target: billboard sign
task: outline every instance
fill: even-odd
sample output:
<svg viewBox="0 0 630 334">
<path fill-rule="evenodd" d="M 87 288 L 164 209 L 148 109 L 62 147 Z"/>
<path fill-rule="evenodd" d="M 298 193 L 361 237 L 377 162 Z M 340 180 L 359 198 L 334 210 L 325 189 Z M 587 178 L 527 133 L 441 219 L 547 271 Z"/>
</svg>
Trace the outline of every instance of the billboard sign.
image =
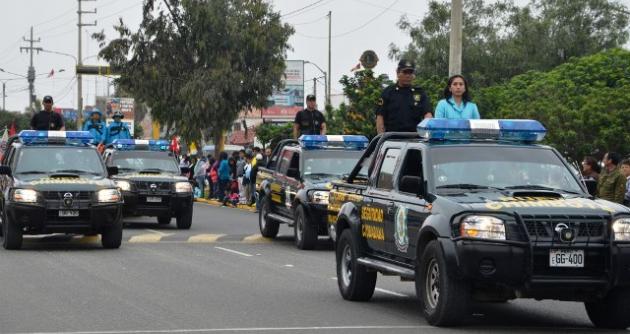
<svg viewBox="0 0 630 334">
<path fill-rule="evenodd" d="M 114 112 L 119 111 L 123 113 L 124 117 L 122 121 L 128 125 L 130 132 L 133 137 L 134 133 L 134 126 L 135 124 L 134 119 L 135 115 L 134 104 L 134 98 L 107 97 L 105 103 L 105 111 L 104 115 L 106 119 L 106 123 L 109 125 L 113 120 L 112 115 L 113 117 Z"/>
<path fill-rule="evenodd" d="M 272 117 L 276 116 L 285 117 L 294 117 L 297 112 L 304 108 L 304 60 L 287 60 L 283 80 L 283 87 L 275 90 L 273 95 L 268 98 L 268 107 L 262 110 L 262 117 Z"/>
</svg>

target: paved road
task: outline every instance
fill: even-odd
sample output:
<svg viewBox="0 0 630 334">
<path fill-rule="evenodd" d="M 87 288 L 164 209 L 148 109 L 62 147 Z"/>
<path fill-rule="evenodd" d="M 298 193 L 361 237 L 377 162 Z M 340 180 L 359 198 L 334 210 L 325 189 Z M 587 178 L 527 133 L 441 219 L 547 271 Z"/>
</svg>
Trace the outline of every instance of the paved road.
<svg viewBox="0 0 630 334">
<path fill-rule="evenodd" d="M 196 203 L 193 227 L 188 231 L 178 231 L 172 226 L 160 227 L 150 219 L 131 219 L 129 228 L 125 230 L 125 242 L 120 250 L 103 250 L 92 239 L 75 239 L 68 244 L 60 237 L 29 240 L 22 251 L 0 251 L 0 332 L 7 333 L 172 333 L 418 333 L 464 332 L 484 333 L 593 331 L 581 304 L 522 300 L 501 304 L 478 305 L 464 327 L 453 329 L 430 328 L 420 315 L 412 283 L 401 282 L 395 278 L 379 276 L 377 293 L 369 303 L 355 303 L 342 300 L 336 288 L 334 260 L 331 243 L 323 241 L 316 251 L 297 251 L 293 245 L 292 230 L 282 228 L 279 240 L 267 242 L 257 237 L 257 216 L 252 213 Z M 222 235 L 213 241 L 198 235 Z M 138 239 L 133 236 L 156 235 L 161 237 Z"/>
</svg>

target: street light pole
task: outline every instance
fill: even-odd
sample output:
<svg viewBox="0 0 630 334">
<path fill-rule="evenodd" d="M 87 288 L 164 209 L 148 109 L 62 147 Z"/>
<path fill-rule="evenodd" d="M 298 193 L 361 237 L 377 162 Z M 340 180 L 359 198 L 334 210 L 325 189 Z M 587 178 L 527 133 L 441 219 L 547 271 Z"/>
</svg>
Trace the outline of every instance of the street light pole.
<svg viewBox="0 0 630 334">
<path fill-rule="evenodd" d="M 328 77 L 327 72 L 325 71 L 320 67 L 316 64 L 312 62 L 308 61 L 304 61 L 305 64 L 310 64 L 314 66 L 323 74 L 324 78 L 324 84 L 325 100 L 328 105 L 329 103 L 329 98 L 330 98 L 328 94 L 329 94 L 328 88 L 329 88 L 327 79 Z"/>
</svg>

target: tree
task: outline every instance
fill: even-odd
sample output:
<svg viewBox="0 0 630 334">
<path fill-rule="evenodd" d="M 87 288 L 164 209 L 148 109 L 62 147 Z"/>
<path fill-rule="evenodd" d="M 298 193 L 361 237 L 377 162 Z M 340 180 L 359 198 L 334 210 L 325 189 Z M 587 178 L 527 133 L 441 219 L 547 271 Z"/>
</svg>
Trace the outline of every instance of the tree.
<svg viewBox="0 0 630 334">
<path fill-rule="evenodd" d="M 281 85 L 288 38 L 294 32 L 290 26 L 281 23 L 280 16 L 267 2 L 260 0 L 223 0 L 207 1 L 185 0 L 149 0 L 144 3 L 143 19 L 137 32 L 132 32 L 122 21 L 115 27 L 120 36 L 106 44 L 102 33 L 95 36 L 103 45 L 100 56 L 109 62 L 121 75 L 116 84 L 150 107 L 154 119 L 169 128 L 175 128 L 186 142 L 197 142 L 202 139 L 204 133 L 214 136 L 216 144 L 237 117 L 240 111 L 265 106 L 267 96 L 271 95 L 274 88 Z"/>
<path fill-rule="evenodd" d="M 278 142 L 284 139 L 288 139 L 292 137 L 292 123 L 282 124 L 284 125 L 278 125 L 270 123 L 264 123 L 256 127 L 256 137 L 259 142 L 263 145 L 263 148 L 268 147 L 272 148 L 276 146 Z"/>
<path fill-rule="evenodd" d="M 624 155 L 630 154 L 630 131 L 630 101 L 627 97 L 627 93 L 630 89 L 630 77 L 627 72 L 630 67 L 630 50 L 613 49 L 599 54 L 572 60 L 547 72 L 532 71 L 515 77 L 507 83 L 483 89 L 478 94 L 477 103 L 485 118 L 530 118 L 540 120 L 547 129 L 546 142 L 557 148 L 561 152 L 576 160 L 596 152 L 616 151 Z"/>
<path fill-rule="evenodd" d="M 532 70 L 547 71 L 573 58 L 593 54 L 600 51 L 622 46 L 628 39 L 628 24 L 630 16 L 626 8 L 620 3 L 608 0 L 531 0 L 526 6 L 518 7 L 509 0 L 490 1 L 472 0 L 464 2 L 463 73 L 474 87 L 485 87 L 504 82 L 514 76 Z M 450 2 L 430 1 L 428 12 L 420 22 L 412 23 L 406 18 L 401 19 L 398 26 L 410 34 L 412 42 L 404 48 L 394 45 L 390 46 L 390 57 L 415 59 L 421 76 L 429 77 L 433 76 L 446 77 L 448 73 L 450 18 Z"/>
</svg>

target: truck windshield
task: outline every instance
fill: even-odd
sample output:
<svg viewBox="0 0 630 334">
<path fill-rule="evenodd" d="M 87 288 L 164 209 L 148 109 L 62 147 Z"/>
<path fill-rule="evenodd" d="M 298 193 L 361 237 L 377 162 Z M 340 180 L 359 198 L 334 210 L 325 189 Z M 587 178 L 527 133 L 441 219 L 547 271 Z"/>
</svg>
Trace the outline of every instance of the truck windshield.
<svg viewBox="0 0 630 334">
<path fill-rule="evenodd" d="M 474 146 L 454 146 L 452 147 L 438 147 L 433 149 L 431 174 L 436 188 L 455 188 L 459 185 L 465 189 L 480 188 L 486 187 L 490 188 L 535 189 L 562 190 L 570 192 L 582 192 L 580 185 L 560 158 L 550 149 L 535 147 L 511 147 L 491 146 L 486 147 Z"/>
<path fill-rule="evenodd" d="M 31 147 L 20 150 L 16 160 L 15 174 L 35 174 L 64 173 L 85 174 L 104 175 L 105 173 L 101 159 L 97 152 L 94 148 L 76 147 L 62 147 Z"/>
<path fill-rule="evenodd" d="M 166 152 L 138 151 L 116 151 L 113 156 L 111 164 L 118 167 L 121 172 L 130 171 L 153 171 L 179 174 L 179 168 L 174 158 Z"/>
<path fill-rule="evenodd" d="M 328 175 L 341 176 L 350 173 L 361 156 L 364 151 L 344 150 L 335 151 L 331 150 L 313 150 L 304 153 L 304 176 L 306 177 L 310 175 Z"/>
</svg>

